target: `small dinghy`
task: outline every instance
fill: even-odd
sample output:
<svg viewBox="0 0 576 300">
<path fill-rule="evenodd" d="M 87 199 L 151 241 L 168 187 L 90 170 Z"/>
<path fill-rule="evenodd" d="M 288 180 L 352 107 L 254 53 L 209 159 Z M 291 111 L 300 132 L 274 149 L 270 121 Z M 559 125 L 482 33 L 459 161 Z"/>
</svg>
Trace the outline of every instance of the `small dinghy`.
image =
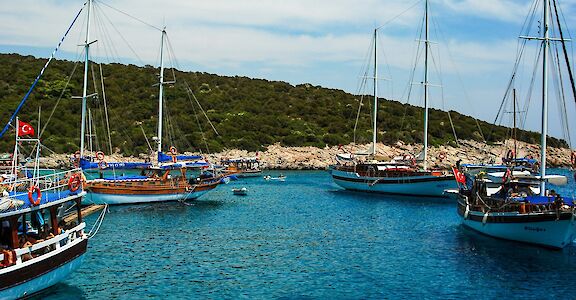
<svg viewBox="0 0 576 300">
<path fill-rule="evenodd" d="M 236 188 L 232 189 L 233 194 L 236 195 L 240 195 L 242 196 L 247 195 L 247 188 L 245 187 L 241 187 L 243 188 Z"/>
<path fill-rule="evenodd" d="M 281 181 L 281 182 L 285 181 L 286 177 L 287 176 L 281 175 L 277 177 L 271 177 L 270 175 L 266 175 L 265 177 L 264 175 L 264 179 L 267 181 Z"/>
</svg>

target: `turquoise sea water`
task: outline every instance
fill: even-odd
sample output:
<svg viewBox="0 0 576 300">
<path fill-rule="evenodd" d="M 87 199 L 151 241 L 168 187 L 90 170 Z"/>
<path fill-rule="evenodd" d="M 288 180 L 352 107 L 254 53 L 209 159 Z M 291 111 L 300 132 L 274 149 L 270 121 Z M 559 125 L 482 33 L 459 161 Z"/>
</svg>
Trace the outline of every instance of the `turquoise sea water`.
<svg viewBox="0 0 576 300">
<path fill-rule="evenodd" d="M 99 234 L 89 241 L 89 249 L 83 266 L 64 282 L 38 296 L 47 299 L 133 299 L 156 298 L 183 299 L 306 299 L 465 298 L 482 299 L 506 298 L 565 299 L 574 298 L 573 281 L 576 276 L 576 246 L 570 246 L 559 252 L 483 236 L 462 227 L 456 212 L 456 204 L 446 201 L 391 197 L 344 191 L 333 184 L 328 172 L 285 172 L 287 182 L 267 182 L 260 178 L 245 179 L 221 186 L 190 205 L 167 203 L 111 207 Z M 235 187 L 248 187 L 248 196 L 234 196 L 230 190 Z M 566 194 L 575 188 L 574 180 L 570 177 L 571 186 L 560 191 Z M 89 226 L 97 219 L 94 214 L 86 219 Z M 269 172 L 276 177 L 279 172 Z"/>
</svg>

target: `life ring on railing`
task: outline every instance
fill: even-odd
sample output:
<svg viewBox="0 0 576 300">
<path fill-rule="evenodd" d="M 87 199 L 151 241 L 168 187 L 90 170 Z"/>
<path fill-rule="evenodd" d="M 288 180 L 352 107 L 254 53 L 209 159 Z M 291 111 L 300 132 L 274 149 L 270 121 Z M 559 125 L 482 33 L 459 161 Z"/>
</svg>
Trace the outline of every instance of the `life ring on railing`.
<svg viewBox="0 0 576 300">
<path fill-rule="evenodd" d="M 29 201 L 32 205 L 37 206 L 40 204 L 42 198 L 42 194 L 40 188 L 37 186 L 31 185 L 29 189 L 28 190 L 28 197 Z M 35 192 L 37 193 L 37 197 L 35 198 L 33 197 L 33 193 Z"/>
<path fill-rule="evenodd" d="M 509 149 L 506 155 L 506 159 L 508 160 L 510 160 L 514 159 L 515 153 L 514 151 L 510 149 L 510 151 Z"/>
<path fill-rule="evenodd" d="M 96 157 L 99 161 L 103 161 L 105 156 L 105 155 L 102 151 L 98 151 L 97 153 L 96 151 Z"/>
<path fill-rule="evenodd" d="M 442 161 L 446 158 L 446 154 L 443 152 L 442 152 L 438 155 L 438 159 L 441 161 Z"/>
<path fill-rule="evenodd" d="M 576 166 L 576 152 L 572 152 L 571 155 L 571 162 L 573 166 Z"/>
<path fill-rule="evenodd" d="M 171 152 L 174 156 L 175 155 L 177 154 L 177 150 L 175 146 L 171 146 L 170 149 L 170 154 Z"/>
<path fill-rule="evenodd" d="M 80 175 L 78 174 L 73 174 L 68 181 L 68 187 L 70 191 L 71 192 L 75 192 L 81 187 L 82 183 L 82 179 Z"/>
<path fill-rule="evenodd" d="M 99 162 L 98 165 L 98 166 L 100 170 L 104 170 L 104 169 L 108 168 L 108 163 L 105 161 L 103 160 Z"/>
</svg>

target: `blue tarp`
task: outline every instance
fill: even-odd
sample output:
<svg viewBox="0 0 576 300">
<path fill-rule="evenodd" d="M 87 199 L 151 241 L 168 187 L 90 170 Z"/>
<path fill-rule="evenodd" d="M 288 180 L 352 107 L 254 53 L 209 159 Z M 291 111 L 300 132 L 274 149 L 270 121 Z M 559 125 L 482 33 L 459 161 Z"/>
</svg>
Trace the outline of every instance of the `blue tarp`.
<svg viewBox="0 0 576 300">
<path fill-rule="evenodd" d="M 52 202 L 77 194 L 83 190 L 79 189 L 75 192 L 70 192 L 69 190 L 65 190 L 60 192 L 49 191 L 51 192 L 46 191 L 42 192 L 42 198 L 40 204 L 45 204 L 49 202 Z M 15 192 L 10 192 L 9 194 L 11 198 L 23 201 L 25 203 L 19 209 L 27 208 L 32 206 L 28 198 L 28 194 L 24 192 L 17 192 L 18 194 L 17 196 Z M 37 195 L 34 191 L 33 197 L 37 197 Z"/>
<path fill-rule="evenodd" d="M 129 162 L 107 162 L 106 165 L 107 165 L 106 169 L 118 169 L 122 170 L 133 169 L 143 169 L 151 167 L 152 165 L 151 163 Z M 80 161 L 80 167 L 84 170 L 99 169 L 99 164 L 96 162 L 92 162 L 86 159 L 82 158 Z"/>
<path fill-rule="evenodd" d="M 528 201 L 532 204 L 548 204 L 553 203 L 556 198 L 555 196 L 543 196 L 536 195 L 532 196 L 529 196 L 525 198 Z M 568 205 L 572 205 L 574 200 L 574 199 L 562 197 L 563 202 Z"/>
<path fill-rule="evenodd" d="M 194 155 L 176 155 L 176 157 L 177 161 L 196 160 L 202 159 L 203 158 L 202 156 Z M 167 162 L 172 161 L 173 157 L 172 155 L 168 155 L 162 152 L 159 152 L 158 155 L 158 161 L 161 162 Z"/>
</svg>

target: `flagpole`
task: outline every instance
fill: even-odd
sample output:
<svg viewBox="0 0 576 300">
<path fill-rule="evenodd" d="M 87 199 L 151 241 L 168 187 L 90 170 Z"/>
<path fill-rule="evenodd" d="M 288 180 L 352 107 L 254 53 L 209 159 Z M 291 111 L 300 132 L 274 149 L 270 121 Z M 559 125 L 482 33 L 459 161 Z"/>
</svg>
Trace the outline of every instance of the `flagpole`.
<svg viewBox="0 0 576 300">
<path fill-rule="evenodd" d="M 17 169 L 16 171 L 17 163 L 18 150 L 19 134 L 19 117 L 16 117 L 16 127 L 15 142 L 15 146 L 12 161 L 12 173 L 16 178 L 17 176 Z"/>
</svg>

